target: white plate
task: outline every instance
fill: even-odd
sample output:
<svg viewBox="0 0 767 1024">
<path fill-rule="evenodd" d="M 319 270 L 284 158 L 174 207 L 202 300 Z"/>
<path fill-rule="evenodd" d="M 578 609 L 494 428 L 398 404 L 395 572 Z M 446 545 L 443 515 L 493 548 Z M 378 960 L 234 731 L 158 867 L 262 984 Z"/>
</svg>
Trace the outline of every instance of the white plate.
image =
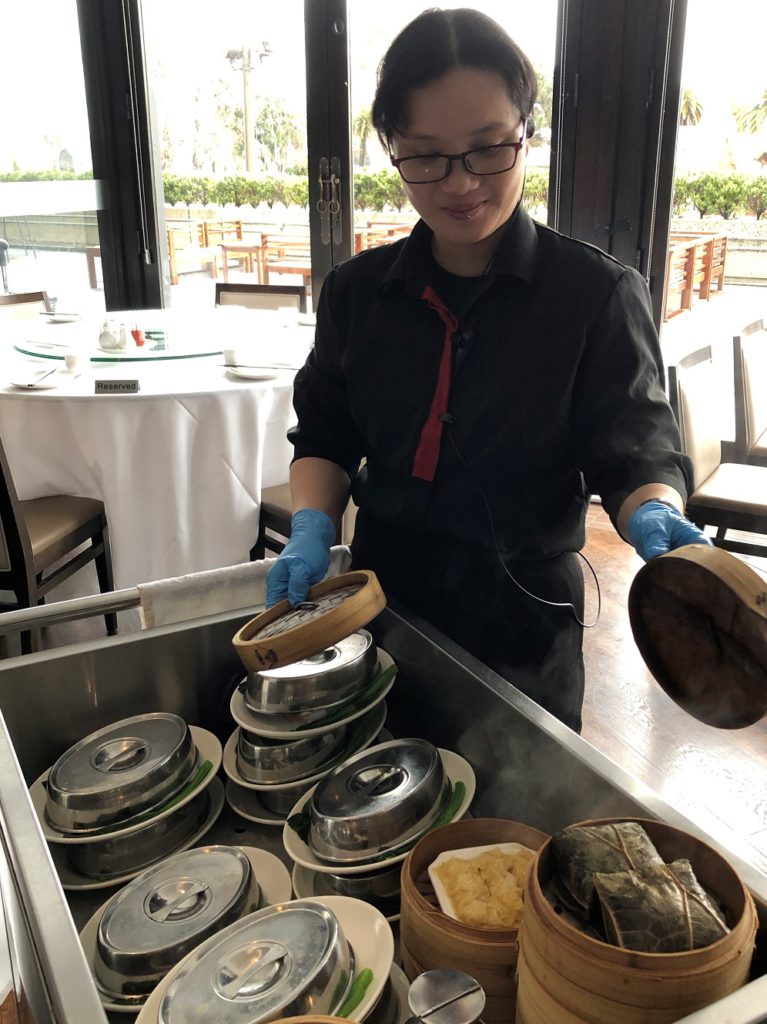
<svg viewBox="0 0 767 1024">
<path fill-rule="evenodd" d="M 81 874 L 70 864 L 65 848 L 60 844 L 50 844 L 49 850 L 63 889 L 70 891 L 94 891 L 124 884 L 137 876 L 152 865 L 145 865 L 135 871 L 115 878 L 96 880 Z M 224 806 L 224 788 L 222 782 L 217 777 L 209 775 L 206 779 L 210 786 L 210 806 L 208 815 L 196 833 L 172 852 L 177 853 L 194 846 L 213 825 L 219 816 Z"/>
<path fill-rule="evenodd" d="M 76 322 L 81 319 L 81 315 L 78 313 L 49 313 L 46 318 L 46 322 L 53 324 L 59 324 Z"/>
<path fill-rule="evenodd" d="M 230 702 L 230 710 L 236 723 L 243 728 L 266 738 L 281 739 L 295 739 L 320 735 L 332 728 L 346 724 L 360 717 L 386 697 L 396 680 L 396 674 L 389 684 L 365 707 L 329 725 L 321 724 L 307 728 L 296 729 L 294 717 L 289 715 L 268 715 L 256 712 L 247 706 L 244 695 L 239 689 L 235 689 Z M 387 652 L 378 647 L 379 671 L 376 678 L 395 663 Z M 375 679 L 368 686 L 373 687 Z"/>
<path fill-rule="evenodd" d="M 374 1007 L 382 992 L 393 965 L 394 941 L 390 925 L 379 911 L 362 901 L 342 896 L 327 896 L 313 898 L 333 911 L 345 936 L 354 950 L 355 958 L 355 974 L 367 967 L 373 971 L 373 978 L 362 1000 L 354 1012 L 354 1019 L 361 1022 Z M 159 984 L 152 992 L 136 1020 L 136 1024 L 157 1024 L 161 1003 L 167 989 L 188 958 L 195 954 L 192 950 Z"/>
<path fill-rule="evenodd" d="M 281 861 L 274 855 L 254 847 L 240 846 L 250 861 L 254 878 L 260 885 L 265 906 L 286 902 L 291 899 L 292 892 L 290 875 Z M 109 904 L 119 894 L 114 894 L 93 914 L 80 933 L 80 940 L 88 964 L 92 970 L 95 963 L 97 931 L 101 919 Z M 99 991 L 99 997 L 105 1009 L 120 1013 L 137 1014 L 141 1004 L 128 1005 L 109 1001 L 108 997 Z"/>
<path fill-rule="evenodd" d="M 49 376 L 45 376 L 51 368 L 50 367 L 40 371 L 37 375 L 31 374 L 23 379 L 19 376 L 14 380 L 9 380 L 8 385 L 26 390 L 43 390 L 56 388 L 60 382 L 58 378 L 58 368 L 53 368 L 53 372 Z"/>
<path fill-rule="evenodd" d="M 441 852 L 431 863 L 428 867 L 428 874 L 443 913 L 454 920 L 460 921 L 450 898 L 444 885 L 437 874 L 436 869 L 439 865 L 450 859 L 470 860 L 489 850 L 498 850 L 502 852 L 512 854 L 524 850 L 528 851 L 531 855 L 535 852 L 519 843 L 511 842 L 509 843 L 498 843 Z"/>
<path fill-rule="evenodd" d="M 237 746 L 240 727 L 236 728 L 229 738 L 224 748 L 223 759 L 224 771 L 236 784 L 252 790 L 275 792 L 296 787 L 300 783 L 308 786 L 320 780 L 333 768 L 344 760 L 365 749 L 372 744 L 382 727 L 387 715 L 387 705 L 383 701 L 375 710 L 371 724 L 361 742 L 352 750 L 337 759 L 334 758 L 331 766 L 315 772 L 305 778 L 277 784 L 258 784 L 249 782 L 240 774 L 237 762 Z"/>
<path fill-rule="evenodd" d="M 59 831 L 46 819 L 45 810 L 47 797 L 45 785 L 50 769 L 43 773 L 30 787 L 30 796 L 45 837 L 49 842 L 63 845 L 89 843 L 128 835 L 150 824 L 161 820 L 189 802 L 207 785 L 221 766 L 222 750 L 220 742 L 214 734 L 195 726 L 190 726 L 190 731 L 200 755 L 199 764 L 210 761 L 213 766 L 201 782 L 181 800 L 151 818 L 123 828 L 94 835 L 87 834 L 75 835 Z"/>
<path fill-rule="evenodd" d="M 315 879 L 319 873 L 308 868 L 298 863 L 294 863 L 292 874 L 292 882 L 293 888 L 296 898 L 314 898 L 317 894 L 315 888 Z M 400 920 L 400 913 L 385 916 L 387 921 L 394 923 Z"/>
<path fill-rule="evenodd" d="M 226 801 L 232 810 L 241 817 L 255 823 L 270 826 L 283 826 L 287 817 L 279 815 L 263 806 L 260 801 L 258 792 L 239 785 L 227 778 L 225 790 Z"/>
<path fill-rule="evenodd" d="M 276 371 L 268 371 L 249 369 L 244 367 L 228 366 L 227 373 L 235 378 L 254 381 L 264 381 L 275 380 L 279 378 L 280 373 Z"/>
<path fill-rule="evenodd" d="M 355 874 L 367 872 L 405 860 L 412 846 L 404 852 L 380 859 L 372 862 L 336 865 L 319 860 L 310 848 L 286 822 L 283 831 L 283 844 L 286 851 L 293 861 L 315 871 L 338 874 Z M 451 820 L 456 822 L 466 813 L 474 796 L 476 785 L 475 775 L 468 761 L 456 753 L 437 747 L 446 772 L 453 787 L 458 782 L 463 782 L 465 786 L 464 799 Z M 288 816 L 299 813 L 309 801 L 316 787 L 313 788 L 301 797 Z"/>
<path fill-rule="evenodd" d="M 412 1016 L 409 1006 L 408 998 L 410 983 L 406 975 L 401 967 L 394 962 L 390 972 L 389 979 L 399 1006 L 398 1019 L 398 1024 L 404 1024 Z"/>
</svg>

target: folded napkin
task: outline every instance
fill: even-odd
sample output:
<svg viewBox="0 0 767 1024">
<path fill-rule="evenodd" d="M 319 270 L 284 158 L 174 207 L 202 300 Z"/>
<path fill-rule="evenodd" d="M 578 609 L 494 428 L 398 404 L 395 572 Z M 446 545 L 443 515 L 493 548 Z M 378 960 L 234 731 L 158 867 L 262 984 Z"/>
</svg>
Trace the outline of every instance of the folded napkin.
<svg viewBox="0 0 767 1024">
<path fill-rule="evenodd" d="M 145 629 L 235 610 L 257 610 L 265 604 L 266 576 L 276 558 L 262 560 L 176 577 L 139 585 L 141 621 Z M 352 561 L 349 547 L 340 545 L 331 549 L 330 564 L 326 579 L 347 572 Z"/>
</svg>

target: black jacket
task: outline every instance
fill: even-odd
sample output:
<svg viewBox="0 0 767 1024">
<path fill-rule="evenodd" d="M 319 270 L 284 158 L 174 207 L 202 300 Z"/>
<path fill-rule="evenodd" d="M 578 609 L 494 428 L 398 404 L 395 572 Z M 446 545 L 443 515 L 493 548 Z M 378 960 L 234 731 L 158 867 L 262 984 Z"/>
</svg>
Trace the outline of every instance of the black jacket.
<svg viewBox="0 0 767 1024">
<path fill-rule="evenodd" d="M 661 383 L 662 363 L 644 278 L 599 250 L 533 222 L 521 207 L 508 224 L 490 269 L 473 283 L 467 296 L 451 295 L 450 277 L 431 258 L 431 231 L 420 221 L 404 241 L 361 253 L 330 271 L 320 296 L 315 347 L 295 381 L 296 428 L 290 433 L 296 457 L 317 456 L 339 463 L 353 479 L 353 498 L 369 518 L 448 541 L 491 544 L 485 495 L 502 552 L 512 558 L 544 558 L 583 547 L 588 492 L 599 494 L 613 521 L 624 498 L 642 483 L 665 482 L 687 497 L 688 460 L 679 453 L 679 434 Z M 447 337 L 453 340 L 448 412 L 437 420 L 434 400 Z M 416 469 L 431 430 L 434 475 Z M 458 317 L 454 330 L 446 326 L 439 300 Z"/>
</svg>

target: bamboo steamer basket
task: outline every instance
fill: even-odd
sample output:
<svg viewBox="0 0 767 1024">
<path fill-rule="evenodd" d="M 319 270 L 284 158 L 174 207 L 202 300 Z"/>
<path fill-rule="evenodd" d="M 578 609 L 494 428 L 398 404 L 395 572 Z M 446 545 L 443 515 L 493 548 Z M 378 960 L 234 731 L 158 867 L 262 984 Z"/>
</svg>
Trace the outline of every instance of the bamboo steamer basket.
<svg viewBox="0 0 767 1024">
<path fill-rule="evenodd" d="M 690 952 L 659 954 L 626 950 L 589 937 L 565 920 L 544 895 L 544 888 L 553 873 L 553 858 L 549 840 L 539 848 L 525 890 L 525 909 L 520 933 L 517 1000 L 517 1024 L 647 1024 L 670 1024 L 740 988 L 748 979 L 757 926 L 755 903 L 734 870 L 712 847 L 693 836 L 660 822 L 631 818 L 609 818 L 578 823 L 587 826 L 635 820 L 642 824 L 666 863 L 678 858 L 689 858 L 699 882 L 722 902 L 730 932 L 716 943 Z"/>
<path fill-rule="evenodd" d="M 375 573 L 365 570 L 357 570 L 326 580 L 311 587 L 305 601 L 293 608 L 287 598 L 250 620 L 233 637 L 232 643 L 245 668 L 252 673 L 272 669 L 315 655 L 348 636 L 371 621 L 386 606 L 386 599 Z"/>
<path fill-rule="evenodd" d="M 667 694 L 689 714 L 707 724 L 721 728 L 741 728 L 757 722 L 767 711 L 767 580 L 740 559 L 720 548 L 691 544 L 651 560 L 636 574 L 629 595 L 629 613 L 633 636 L 648 668 Z"/>
<path fill-rule="evenodd" d="M 515 841 L 536 851 L 547 838 L 546 834 L 524 824 L 504 819 L 485 818 L 453 822 L 427 833 L 415 846 L 403 864 L 401 876 L 400 952 L 404 971 L 411 981 L 425 971 L 437 968 L 450 968 L 463 971 L 475 978 L 485 991 L 486 1003 L 481 1019 L 489 1024 L 503 1024 L 514 1021 L 515 982 L 518 929 L 472 928 L 442 913 L 428 875 L 428 866 L 442 851 Z"/>
</svg>

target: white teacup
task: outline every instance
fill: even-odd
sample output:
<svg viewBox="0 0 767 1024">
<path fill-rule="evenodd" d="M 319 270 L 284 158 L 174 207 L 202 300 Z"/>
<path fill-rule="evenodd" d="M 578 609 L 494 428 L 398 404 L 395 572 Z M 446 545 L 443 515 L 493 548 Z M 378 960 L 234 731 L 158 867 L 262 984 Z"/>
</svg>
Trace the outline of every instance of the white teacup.
<svg viewBox="0 0 767 1024">
<path fill-rule="evenodd" d="M 64 357 L 65 366 L 68 371 L 75 372 L 81 369 L 84 363 L 84 357 L 82 353 L 72 351 L 74 352 L 67 352 Z"/>
</svg>

